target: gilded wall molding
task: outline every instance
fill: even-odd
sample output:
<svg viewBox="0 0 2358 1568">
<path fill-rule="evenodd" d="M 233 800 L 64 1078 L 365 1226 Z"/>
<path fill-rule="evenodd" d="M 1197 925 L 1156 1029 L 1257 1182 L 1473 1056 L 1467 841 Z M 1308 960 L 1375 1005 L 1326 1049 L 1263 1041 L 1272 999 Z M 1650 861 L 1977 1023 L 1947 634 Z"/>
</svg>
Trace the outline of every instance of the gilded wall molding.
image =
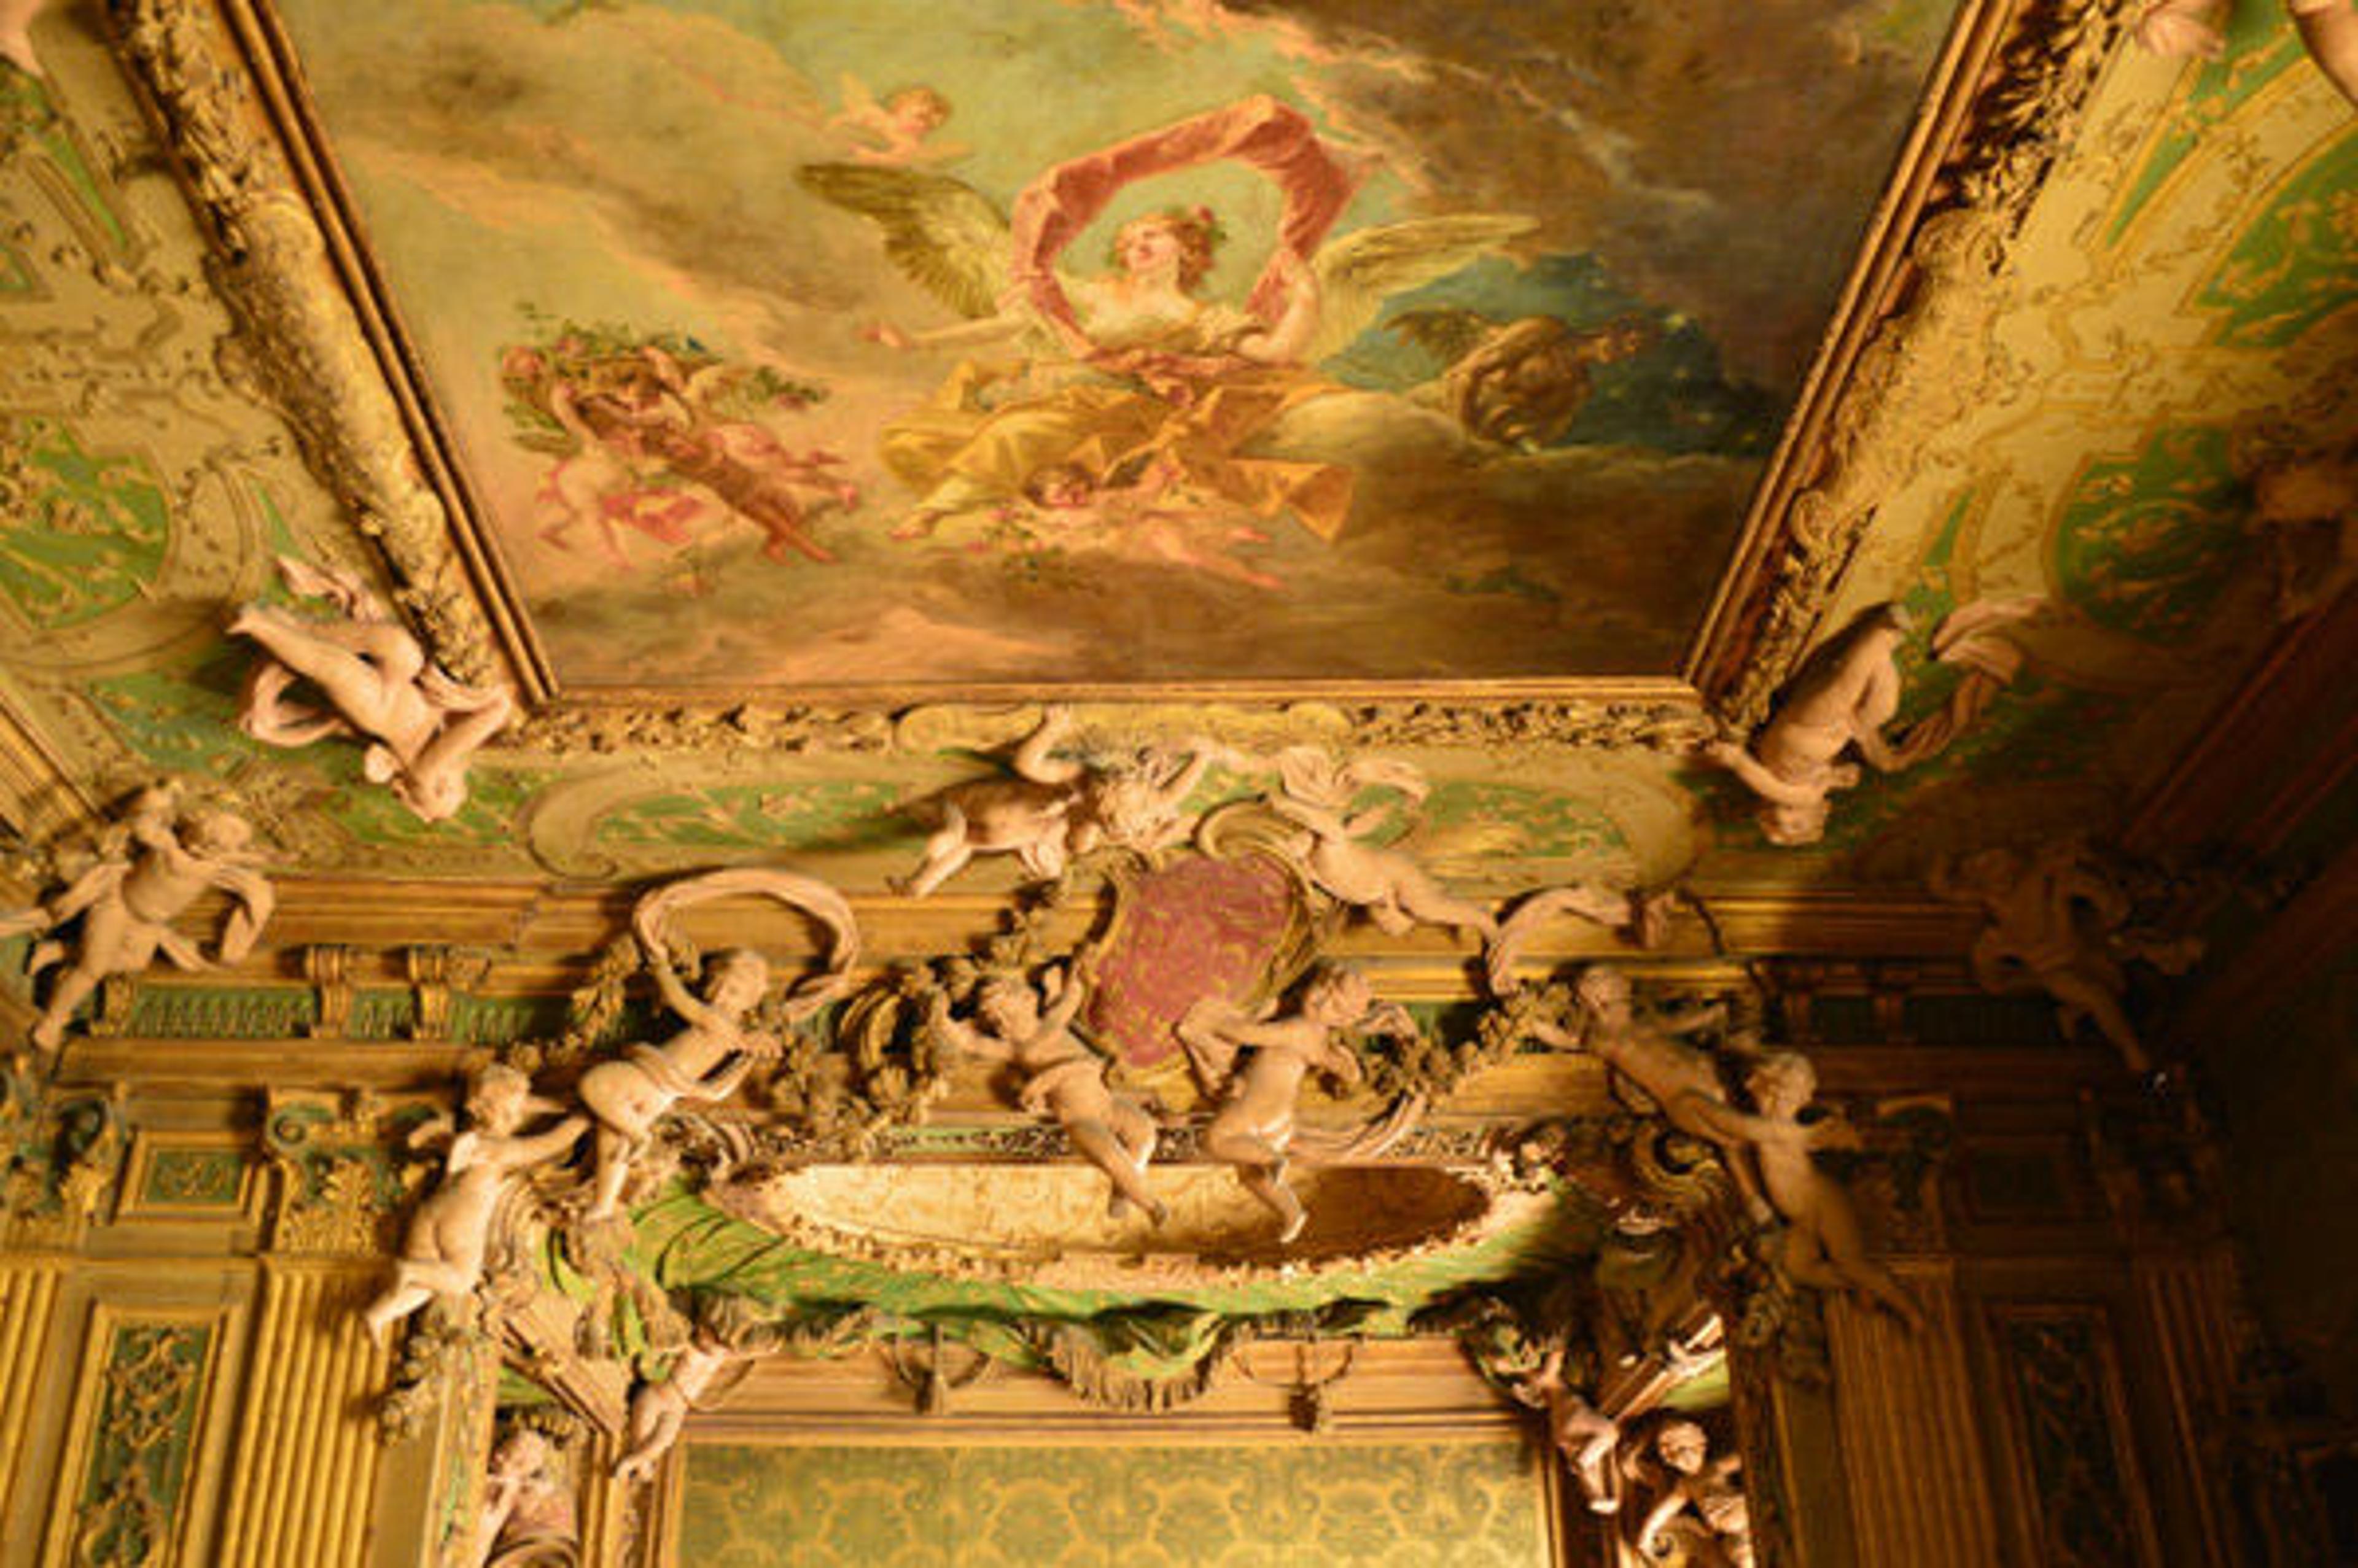
<svg viewBox="0 0 2358 1568">
<path fill-rule="evenodd" d="M 1356 746 L 1467 746 L 1487 749 L 1637 749 L 1683 756 L 1714 730 L 1697 704 L 1668 683 L 1650 683 L 1655 689 L 1624 697 L 1499 701 L 1480 698 L 1382 701 L 1228 701 L 1164 694 L 1131 702 L 1075 704 L 1081 725 L 1124 738 L 1188 730 L 1242 746 L 1349 741 Z M 626 753 L 757 751 L 765 755 L 878 754 L 931 755 L 941 751 L 1001 745 L 1037 721 L 1038 705 L 920 704 L 896 710 L 784 704 L 682 701 L 647 705 L 569 704 L 529 714 L 506 738 L 505 745 L 561 758 Z"/>
<path fill-rule="evenodd" d="M 150 103 L 212 249 L 211 279 L 239 321 L 240 336 L 221 345 L 224 374 L 253 388 L 287 416 L 315 474 L 373 541 L 397 584 L 396 597 L 422 628 L 437 659 L 462 680 L 482 681 L 500 663 L 437 493 L 420 476 L 421 458 L 373 345 L 340 276 L 325 233 L 266 105 L 281 84 L 258 79 L 240 26 L 222 7 L 159 0 L 108 0 L 121 56 Z"/>
</svg>

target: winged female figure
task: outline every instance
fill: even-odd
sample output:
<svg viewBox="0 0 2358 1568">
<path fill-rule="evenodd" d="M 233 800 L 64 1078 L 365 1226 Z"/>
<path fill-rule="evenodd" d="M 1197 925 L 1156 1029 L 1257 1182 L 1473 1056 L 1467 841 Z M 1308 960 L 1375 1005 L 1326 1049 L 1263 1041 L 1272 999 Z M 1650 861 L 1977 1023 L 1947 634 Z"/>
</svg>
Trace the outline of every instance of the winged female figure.
<svg viewBox="0 0 2358 1568">
<path fill-rule="evenodd" d="M 806 189 L 877 225 L 889 259 L 964 319 L 925 331 L 879 326 L 870 335 L 893 348 L 971 351 L 927 403 L 886 428 L 882 459 L 919 498 L 895 535 L 921 536 L 946 517 L 1010 507 L 1118 520 L 1124 497 L 1166 521 L 1174 508 L 1293 520 L 1331 542 L 1350 510 L 1352 474 L 1336 463 L 1287 458 L 1255 445 L 1293 407 L 1340 389 L 1312 370 L 1357 336 L 1390 295 L 1440 279 L 1533 229 L 1531 220 L 1508 215 L 1441 216 L 1365 229 L 1324 243 L 1357 182 L 1296 109 L 1257 96 L 1052 167 L 1022 189 L 1009 215 L 964 181 L 936 173 L 844 164 L 806 165 L 798 174 Z M 1222 161 L 1252 167 L 1278 186 L 1285 202 L 1272 252 L 1243 305 L 1206 298 L 1204 285 L 1227 234 L 1206 207 L 1170 207 L 1129 221 L 1115 234 L 1107 272 L 1072 276 L 1059 265 L 1073 241 L 1124 188 L 1151 177 Z"/>
</svg>

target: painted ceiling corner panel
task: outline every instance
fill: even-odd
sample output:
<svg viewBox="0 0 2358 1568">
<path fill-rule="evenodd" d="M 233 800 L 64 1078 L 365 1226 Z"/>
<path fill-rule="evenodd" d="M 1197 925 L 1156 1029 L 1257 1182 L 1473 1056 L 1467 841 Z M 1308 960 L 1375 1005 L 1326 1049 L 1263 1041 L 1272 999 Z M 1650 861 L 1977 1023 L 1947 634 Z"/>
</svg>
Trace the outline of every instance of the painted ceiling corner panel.
<svg viewBox="0 0 2358 1568">
<path fill-rule="evenodd" d="M 276 0 L 311 104 L 486 541 L 565 689 L 924 689 L 1063 684 L 1510 681 L 1677 675 L 1838 301 L 1951 21 L 1945 0 L 1632 8 L 1002 0 L 944 8 L 910 0 L 422 0 L 396 8 Z"/>
</svg>

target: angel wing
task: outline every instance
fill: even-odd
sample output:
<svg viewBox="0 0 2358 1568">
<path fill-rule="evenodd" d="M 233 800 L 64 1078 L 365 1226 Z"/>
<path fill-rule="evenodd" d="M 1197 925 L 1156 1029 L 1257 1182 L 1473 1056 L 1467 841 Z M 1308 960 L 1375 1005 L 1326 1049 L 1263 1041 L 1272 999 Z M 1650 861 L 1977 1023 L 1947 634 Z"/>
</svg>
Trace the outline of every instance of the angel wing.
<svg viewBox="0 0 2358 1568">
<path fill-rule="evenodd" d="M 1536 230 L 1536 220 L 1512 214 L 1469 214 L 1409 221 L 1353 232 L 1321 248 L 1312 260 L 1322 292 L 1319 330 L 1305 356 L 1306 362 L 1316 363 L 1346 348 L 1373 319 L 1386 298 L 1435 281 Z"/>
<path fill-rule="evenodd" d="M 875 224 L 882 233 L 886 254 L 901 270 L 965 318 L 991 317 L 1011 280 L 1011 249 L 1007 216 L 985 196 L 954 177 L 873 165 L 831 162 L 801 166 L 796 181 L 814 194 Z"/>
</svg>

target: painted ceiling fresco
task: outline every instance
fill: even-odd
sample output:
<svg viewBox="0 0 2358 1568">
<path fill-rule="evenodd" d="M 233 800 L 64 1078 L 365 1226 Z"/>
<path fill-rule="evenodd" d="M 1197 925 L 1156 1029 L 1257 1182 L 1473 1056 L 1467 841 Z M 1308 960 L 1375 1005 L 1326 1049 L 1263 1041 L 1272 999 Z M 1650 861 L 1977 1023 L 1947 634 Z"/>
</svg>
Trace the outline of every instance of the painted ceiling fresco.
<svg viewBox="0 0 2358 1568">
<path fill-rule="evenodd" d="M 1455 7 L 1035 0 L 557 5 L 547 0 L 443 0 L 389 8 L 288 0 L 279 6 L 356 212 L 492 536 L 562 686 L 872 687 L 1188 680 L 1435 680 L 1676 673 L 1883 190 L 1949 17 L 1927 0 L 1767 5 L 1717 0 L 1680 13 L 1518 6 L 1474 21 Z"/>
<path fill-rule="evenodd" d="M 710 637 L 722 704 L 770 685 L 811 624 L 797 596 L 828 571 L 914 586 L 928 560 L 1006 586 L 1056 577 L 1035 555 L 892 538 L 875 441 L 830 436 L 868 498 L 858 510 L 813 506 L 807 535 L 841 558 L 764 560 L 761 531 L 707 508 L 676 551 L 635 525 L 622 530 L 630 573 L 600 575 L 596 526 L 541 540 L 532 500 L 564 455 L 518 385 L 576 324 L 574 353 L 698 376 L 805 446 L 794 420 L 919 410 L 971 355 L 890 350 L 858 332 L 871 319 L 924 332 L 962 319 L 886 255 L 890 240 L 849 170 L 961 179 L 1000 208 L 1057 160 L 1265 93 L 1368 168 L 1324 245 L 1391 222 L 1516 214 L 1539 222 L 1416 295 L 1585 276 L 1552 308 L 1584 330 L 1634 308 L 1665 335 L 1599 375 L 1571 427 L 1695 472 L 1760 459 L 1702 445 L 1667 455 L 1667 343 L 1691 343 L 1719 384 L 1765 389 L 1769 429 L 1804 373 L 1844 247 L 1791 250 L 1750 221 L 1690 254 L 1667 244 L 1664 213 L 1631 202 L 1613 171 L 1702 190 L 1691 139 L 1664 140 L 1627 106 L 1558 130 L 1604 160 L 1543 203 L 1496 158 L 1512 94 L 1462 93 L 1442 116 L 1422 84 L 1467 79 L 1442 26 L 1403 12 L 1390 40 L 1418 70 L 1377 70 L 1369 39 L 1311 13 L 1055 9 L 1033 18 L 1044 36 L 1114 38 L 1148 108 L 1080 112 L 1092 94 L 967 86 L 846 28 L 841 58 L 803 58 L 757 15 L 483 5 L 433 19 L 453 41 L 416 92 L 367 88 L 371 13 L 291 6 L 286 18 L 449 433 L 491 506 L 500 546 L 558 660 L 610 654 L 614 680 L 701 679 L 625 654 L 634 623 L 671 645 Z M 1289 742 L 1372 748 L 1414 765 L 1433 787 L 1391 830 L 1453 884 L 1505 889 L 1579 874 L 1711 887 L 1912 885 L 1936 853 L 2097 820 L 2158 780 L 2229 691 L 2319 611 L 2288 604 L 2283 582 L 2332 580 L 2331 527 L 2247 528 L 2256 473 L 2352 429 L 2351 120 L 2277 17 L 2244 7 L 2222 61 L 2182 67 L 2120 45 L 1997 272 L 1929 330 L 1914 375 L 1941 390 L 1814 635 L 1885 600 L 1909 609 L 1902 719 L 1940 707 L 1958 677 L 1929 647 L 1950 608 L 1998 596 L 2035 598 L 2021 671 L 1941 759 L 1843 793 L 1823 843 L 1796 849 L 1763 839 L 1738 784 L 1690 754 L 1707 720 L 1673 732 L 1320 704 L 1084 708 L 1083 749 L 1200 728 L 1263 755 Z M 0 674 L 49 785 L 27 817 L 38 836 L 158 772 L 201 782 L 253 816 L 287 869 L 621 880 L 737 859 L 795 856 L 853 888 L 878 889 L 914 862 L 926 831 L 912 803 L 995 765 L 1035 712 L 955 701 L 1017 666 L 967 661 L 941 703 L 812 723 L 754 705 L 700 719 L 537 716 L 479 755 L 459 814 L 424 823 L 364 778 L 358 747 L 263 748 L 233 722 L 250 652 L 218 630 L 286 553 L 366 563 L 366 546 L 251 378 L 203 242 L 88 7 L 42 18 L 46 81 L 0 73 L 0 436 L 9 503 L 0 517 Z M 1730 215 L 1833 197 L 1793 174 L 1809 114 L 1903 114 L 1934 18 L 1910 11 L 1860 33 L 1853 77 L 1815 76 L 1784 141 L 1747 132 L 1765 184 L 1729 184 Z M 1206 167 L 1163 178 L 1215 206 L 1227 231 L 1206 294 L 1245 299 L 1283 215 L 1283 196 L 1260 173 Z M 952 101 L 903 167 L 840 114 L 849 74 L 880 95 L 922 81 Z M 1685 582 L 1649 668 L 1674 657 L 1736 525 L 1729 511 L 1701 555 L 1646 537 L 1629 555 Z M 1180 602 L 1173 574 L 1233 606 L 1311 598 L 1162 562 L 1151 593 L 1100 560 L 1130 631 Z M 1325 647 L 1404 654 L 1420 625 L 1357 598 Z M 1412 552 L 1425 588 L 1508 570 L 1456 530 Z M 1596 49 L 1630 80 L 1677 79 L 1665 41 L 1641 28 Z M 1745 114 L 1786 57 L 1756 49 L 1702 78 Z M 1490 451 L 1480 471 L 1590 461 L 1599 444 L 1571 436 L 1537 452 Z M 1106 232 L 1141 190 L 1065 249 L 1076 276 L 1105 266 Z M 1343 356 L 1359 365 L 1423 351 L 1379 326 Z M 1291 522 L 1232 553 L 1330 548 Z M 757 618 L 764 644 L 733 640 L 735 594 L 788 610 Z M 1213 768 L 1190 810 L 1252 792 L 1251 778 Z M 1836 139 L 1870 192 L 1890 154 Z M 1405 175 L 1412 148 L 1463 176 L 1426 189 Z M 1653 633 L 1564 611 L 1625 652 Z M 1194 99 L 1207 61 L 1260 63 Z M 825 611 L 904 625 L 855 593 Z M 641 130 L 603 152 L 592 135 L 609 114 Z M 980 889 L 1015 875 L 1004 860 L 971 873 Z M 980 58 L 1031 59 L 1008 35 Z"/>
</svg>

